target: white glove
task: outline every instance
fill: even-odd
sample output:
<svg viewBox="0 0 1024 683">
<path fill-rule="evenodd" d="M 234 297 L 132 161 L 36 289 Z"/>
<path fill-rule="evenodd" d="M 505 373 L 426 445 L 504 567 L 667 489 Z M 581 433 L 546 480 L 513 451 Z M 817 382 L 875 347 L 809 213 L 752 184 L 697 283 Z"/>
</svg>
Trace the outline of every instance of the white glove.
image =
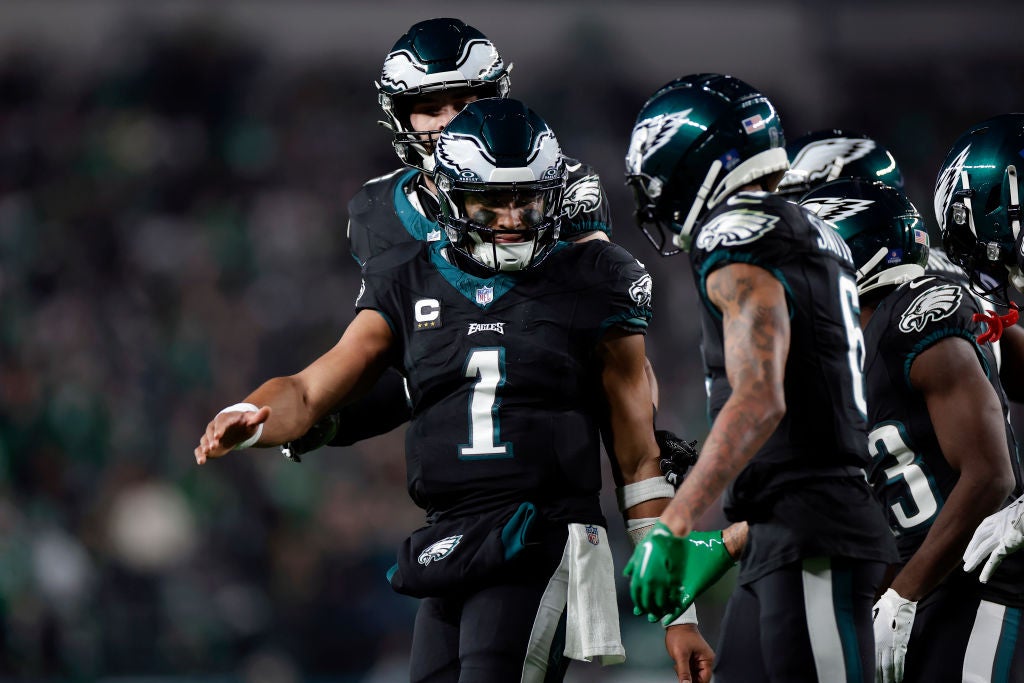
<svg viewBox="0 0 1024 683">
<path fill-rule="evenodd" d="M 916 612 L 917 602 L 904 599 L 897 592 L 890 588 L 881 597 L 873 608 L 873 623 L 876 652 L 876 683 L 899 683 L 903 678 L 907 649 Z"/>
<path fill-rule="evenodd" d="M 1015 552 L 1024 545 L 1024 520 L 1024 495 L 1005 508 L 983 520 L 976 530 L 964 553 L 964 571 L 969 572 L 974 570 L 987 555 L 989 557 L 979 576 L 980 583 L 986 583 L 1006 555 Z"/>
</svg>

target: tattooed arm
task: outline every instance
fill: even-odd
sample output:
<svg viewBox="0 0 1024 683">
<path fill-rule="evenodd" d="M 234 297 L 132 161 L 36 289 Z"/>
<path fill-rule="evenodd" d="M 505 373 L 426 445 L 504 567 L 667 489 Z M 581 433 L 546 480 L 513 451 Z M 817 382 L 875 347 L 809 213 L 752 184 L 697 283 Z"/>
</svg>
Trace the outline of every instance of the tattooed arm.
<svg viewBox="0 0 1024 683">
<path fill-rule="evenodd" d="M 722 313 L 726 372 L 733 392 L 715 420 L 698 460 L 660 518 L 677 536 L 691 532 L 694 523 L 718 497 L 774 431 L 785 413 L 784 375 L 790 340 L 789 315 L 784 291 L 780 282 L 766 270 L 749 264 L 733 263 L 714 271 L 707 279 L 708 298 Z"/>
</svg>

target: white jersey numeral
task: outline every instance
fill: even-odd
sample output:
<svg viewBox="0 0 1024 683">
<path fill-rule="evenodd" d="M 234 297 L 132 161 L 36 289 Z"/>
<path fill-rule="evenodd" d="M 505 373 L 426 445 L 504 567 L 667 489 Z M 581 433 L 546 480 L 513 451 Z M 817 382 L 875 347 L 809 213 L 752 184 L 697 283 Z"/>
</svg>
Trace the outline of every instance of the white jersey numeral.
<svg viewBox="0 0 1024 683">
<path fill-rule="evenodd" d="M 900 496 L 897 502 L 890 506 L 896 520 L 902 528 L 908 529 L 929 521 L 938 513 L 939 505 L 927 475 L 920 465 L 918 456 L 907 444 L 897 424 L 888 423 L 880 425 L 869 434 L 869 452 L 873 459 L 881 458 L 895 459 L 896 463 L 884 470 L 887 477 L 886 486 L 890 485 L 900 479 L 905 483 L 908 496 Z"/>
<path fill-rule="evenodd" d="M 499 430 L 500 422 L 498 414 L 499 402 L 496 390 L 505 382 L 504 363 L 504 348 L 477 348 L 471 350 L 464 371 L 464 376 L 468 378 L 476 378 L 469 405 L 469 444 L 459 446 L 459 458 L 482 458 L 511 457 L 511 445 L 500 441 Z"/>
<path fill-rule="evenodd" d="M 867 413 L 865 383 L 863 375 L 863 366 L 865 354 L 865 343 L 859 320 L 860 313 L 859 300 L 855 280 L 846 274 L 841 274 L 839 278 L 840 300 L 848 342 L 848 355 L 854 403 L 862 417 L 866 419 Z"/>
</svg>

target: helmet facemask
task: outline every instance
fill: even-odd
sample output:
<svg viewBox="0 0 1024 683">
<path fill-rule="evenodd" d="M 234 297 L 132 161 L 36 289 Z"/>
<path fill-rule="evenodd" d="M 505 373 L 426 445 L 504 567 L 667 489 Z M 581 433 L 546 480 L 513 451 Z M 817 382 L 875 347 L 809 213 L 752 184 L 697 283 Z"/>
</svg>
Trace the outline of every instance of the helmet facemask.
<svg viewBox="0 0 1024 683">
<path fill-rule="evenodd" d="M 378 122 L 393 132 L 392 146 L 404 164 L 429 174 L 433 172 L 434 166 L 433 152 L 437 139 L 444 128 L 418 131 L 411 124 L 411 113 L 420 99 L 441 94 L 447 95 L 461 109 L 467 102 L 492 97 L 507 97 L 509 90 L 509 79 L 507 73 L 496 82 L 469 83 L 465 82 L 443 83 L 436 87 L 416 88 L 399 95 L 390 95 L 384 92 L 379 92 L 379 102 L 388 120 Z"/>
<path fill-rule="evenodd" d="M 456 250 L 489 270 L 497 272 L 525 270 L 536 266 L 544 260 L 559 238 L 564 184 L 561 179 L 532 183 L 489 184 L 452 182 L 445 176 L 438 176 L 437 181 L 441 210 L 440 220 L 452 245 Z"/>
<path fill-rule="evenodd" d="M 683 250 L 675 244 L 675 237 L 682 231 L 678 221 L 679 211 L 669 210 L 659 206 L 657 201 L 651 197 L 651 187 L 657 188 L 660 194 L 660 181 L 656 178 L 651 178 L 639 175 L 629 175 L 626 180 L 627 186 L 633 191 L 635 211 L 634 215 L 637 224 L 643 234 L 661 256 L 671 256 L 679 253 Z"/>
</svg>

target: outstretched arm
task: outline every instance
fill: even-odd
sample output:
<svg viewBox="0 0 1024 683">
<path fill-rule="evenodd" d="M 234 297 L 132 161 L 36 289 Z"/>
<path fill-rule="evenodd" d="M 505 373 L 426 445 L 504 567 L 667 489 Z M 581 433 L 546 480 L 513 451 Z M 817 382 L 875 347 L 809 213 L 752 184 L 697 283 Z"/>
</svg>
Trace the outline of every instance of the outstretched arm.
<svg viewBox="0 0 1024 683">
<path fill-rule="evenodd" d="M 357 395 L 378 377 L 386 366 L 393 341 L 393 334 L 385 319 L 375 311 L 364 310 L 359 312 L 334 347 L 296 375 L 271 379 L 250 394 L 243 402 L 258 407 L 257 411 L 221 412 L 210 422 L 194 453 L 198 463 L 202 464 L 209 458 L 220 457 L 255 434 L 262 424 L 262 431 L 255 445 L 276 445 L 301 436 L 329 409 Z"/>
<path fill-rule="evenodd" d="M 784 291 L 780 282 L 766 270 L 749 264 L 733 263 L 714 271 L 707 279 L 707 290 L 710 301 L 722 312 L 726 370 L 732 393 L 715 420 L 698 459 L 662 516 L 662 520 L 677 536 L 684 536 L 692 530 L 694 522 L 707 510 L 774 431 L 785 413 L 784 374 L 790 342 L 789 315 Z"/>
</svg>

